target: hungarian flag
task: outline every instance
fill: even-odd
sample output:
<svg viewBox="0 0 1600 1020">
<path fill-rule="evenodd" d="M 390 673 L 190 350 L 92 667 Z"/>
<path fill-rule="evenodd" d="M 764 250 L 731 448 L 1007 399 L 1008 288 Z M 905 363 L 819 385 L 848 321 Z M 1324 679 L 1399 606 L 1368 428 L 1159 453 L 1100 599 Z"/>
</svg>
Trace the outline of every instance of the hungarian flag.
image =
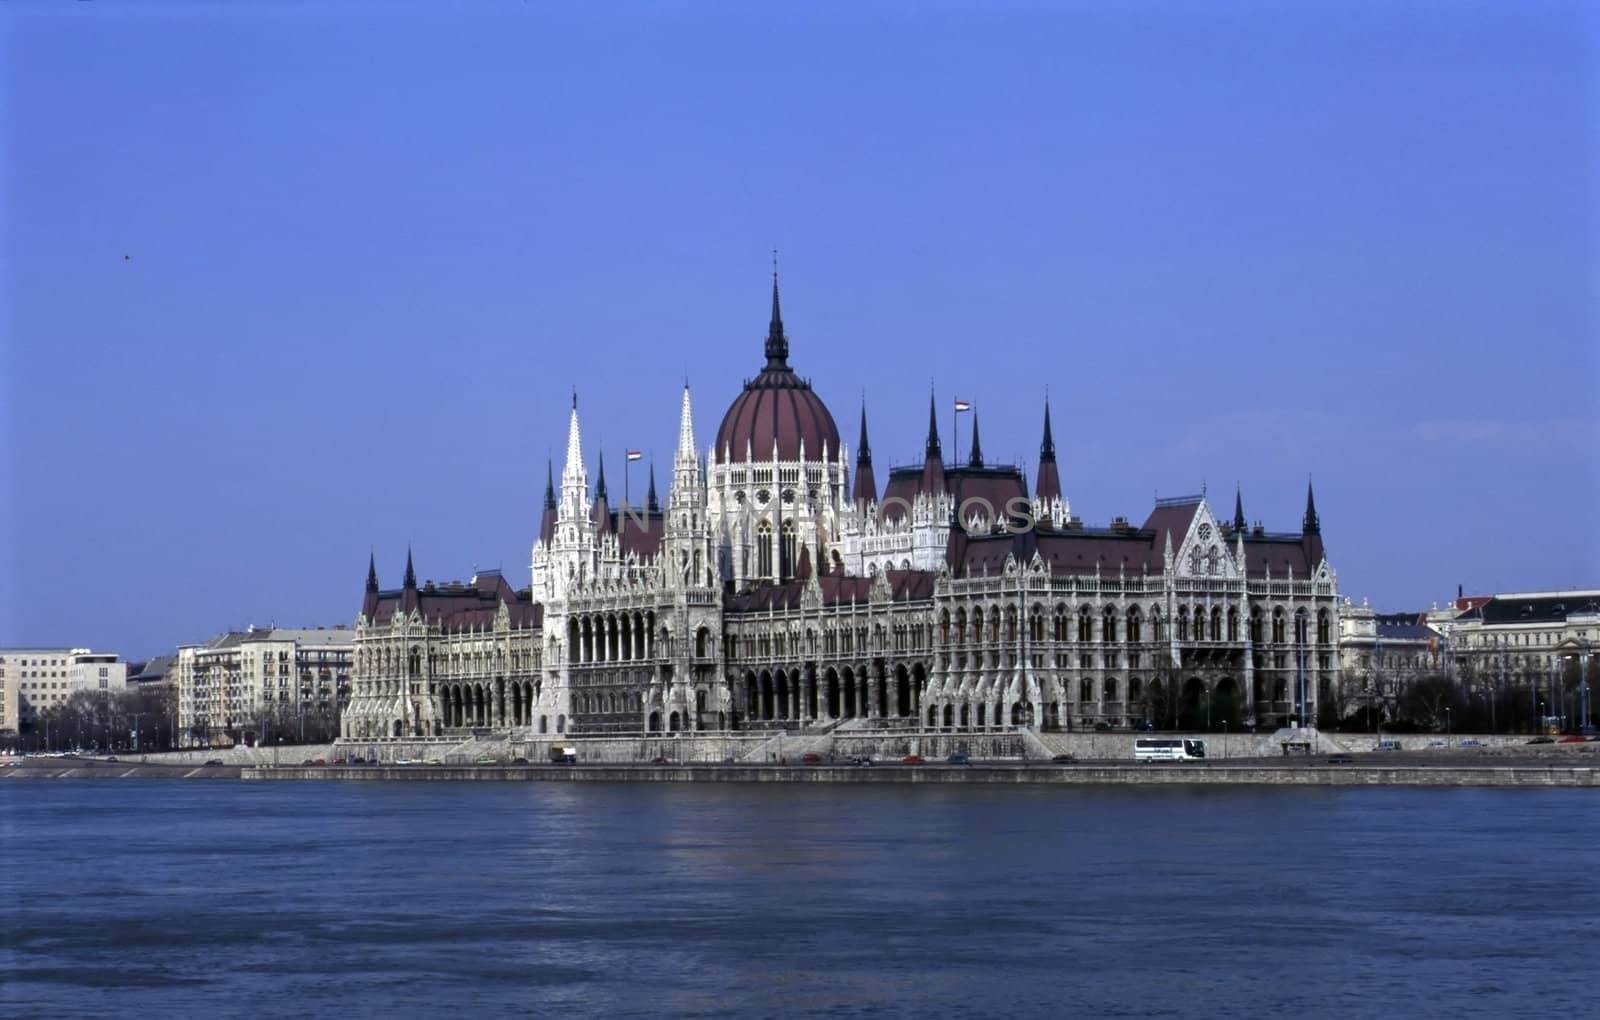
<svg viewBox="0 0 1600 1020">
<path fill-rule="evenodd" d="M 955 399 L 955 412 L 965 412 L 970 410 L 971 406 L 970 402 L 958 399 Z"/>
<path fill-rule="evenodd" d="M 642 451 L 634 450 L 628 450 L 626 453 L 626 461 L 636 461 L 642 459 Z"/>
</svg>

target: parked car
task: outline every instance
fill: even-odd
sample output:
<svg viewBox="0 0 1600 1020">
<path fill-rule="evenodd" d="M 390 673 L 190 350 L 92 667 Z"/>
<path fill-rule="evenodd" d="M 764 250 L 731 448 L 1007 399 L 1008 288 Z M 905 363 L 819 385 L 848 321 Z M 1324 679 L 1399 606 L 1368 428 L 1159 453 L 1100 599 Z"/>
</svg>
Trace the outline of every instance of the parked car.
<svg viewBox="0 0 1600 1020">
<path fill-rule="evenodd" d="M 657 756 L 651 760 L 651 764 L 656 765 L 665 765 L 670 764 L 669 760 L 663 756 Z"/>
<path fill-rule="evenodd" d="M 1432 740 L 1426 745 L 1430 748 L 1444 748 L 1448 746 L 1447 741 L 1440 739 Z"/>
<path fill-rule="evenodd" d="M 946 764 L 963 766 L 970 765 L 970 760 L 969 755 L 965 752 L 957 752 L 950 755 L 946 758 Z"/>
<path fill-rule="evenodd" d="M 1481 748 L 1485 746 L 1483 742 L 1476 739 L 1469 738 L 1458 741 L 1457 748 Z"/>
<path fill-rule="evenodd" d="M 321 767 L 327 764 L 325 760 L 321 758 L 308 758 L 303 761 L 303 766 Z"/>
<path fill-rule="evenodd" d="M 1133 725 L 1134 730 L 1144 732 L 1152 732 L 1156 729 L 1152 720 L 1138 720 Z"/>
<path fill-rule="evenodd" d="M 512 760 L 512 765 L 525 766 L 530 764 L 529 759 L 519 755 Z"/>
<path fill-rule="evenodd" d="M 1585 742 L 1585 738 L 1580 735 L 1569 735 L 1563 737 L 1558 740 L 1558 743 L 1564 744 L 1575 743 L 1581 743 Z"/>
<path fill-rule="evenodd" d="M 821 756 L 813 752 L 809 752 L 801 755 L 801 764 L 821 764 Z"/>
<path fill-rule="evenodd" d="M 347 764 L 348 760 L 344 757 L 338 757 L 333 760 L 333 764 L 336 766 L 342 766 Z"/>
<path fill-rule="evenodd" d="M 476 765 L 481 766 L 496 766 L 500 764 L 498 759 L 492 756 L 484 755 L 477 758 Z"/>
<path fill-rule="evenodd" d="M 1333 754 L 1327 760 L 1328 764 L 1333 765 L 1343 765 L 1353 763 L 1353 759 L 1350 755 L 1342 754 Z"/>
<path fill-rule="evenodd" d="M 1393 740 L 1380 740 L 1375 745 L 1374 750 L 1381 752 L 1403 750 L 1400 742 Z"/>
<path fill-rule="evenodd" d="M 1061 753 L 1053 756 L 1051 760 L 1054 763 L 1076 763 L 1077 760 L 1074 754 L 1066 753 Z"/>
<path fill-rule="evenodd" d="M 204 766 L 220 766 L 226 763 L 221 759 L 211 759 L 204 762 Z"/>
<path fill-rule="evenodd" d="M 924 764 L 924 759 L 919 755 L 912 754 L 905 756 L 902 760 L 902 764 L 907 765 L 920 765 Z"/>
<path fill-rule="evenodd" d="M 871 767 L 874 763 L 870 756 L 855 756 L 850 761 L 850 765 L 858 767 Z"/>
<path fill-rule="evenodd" d="M 1110 731 L 1112 727 L 1109 723 L 1101 721 L 1094 723 L 1093 729 L 1098 732 L 1106 732 Z"/>
<path fill-rule="evenodd" d="M 1534 737 L 1527 741 L 1529 745 L 1552 744 L 1555 742 L 1554 737 L 1544 735 Z"/>
</svg>

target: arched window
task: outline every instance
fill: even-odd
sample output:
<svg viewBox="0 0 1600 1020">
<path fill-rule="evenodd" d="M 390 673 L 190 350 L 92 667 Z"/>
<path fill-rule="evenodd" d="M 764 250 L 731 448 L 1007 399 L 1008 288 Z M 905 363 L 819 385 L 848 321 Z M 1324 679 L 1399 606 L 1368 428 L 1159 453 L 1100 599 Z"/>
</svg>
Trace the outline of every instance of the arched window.
<svg viewBox="0 0 1600 1020">
<path fill-rule="evenodd" d="M 794 576 L 798 557 L 796 535 L 794 523 L 791 519 L 783 522 L 781 532 L 780 565 L 780 580 L 788 580 Z"/>
<path fill-rule="evenodd" d="M 1179 607 L 1177 615 L 1176 626 L 1177 629 L 1176 634 L 1177 639 L 1181 641 L 1188 639 L 1188 628 L 1189 620 L 1187 607 Z"/>
<path fill-rule="evenodd" d="M 1136 606 L 1129 610 L 1127 620 L 1127 642 L 1136 644 L 1142 640 L 1142 620 L 1140 612 Z"/>
<path fill-rule="evenodd" d="M 1103 612 L 1102 640 L 1106 642 L 1113 642 L 1117 640 L 1117 621 L 1114 608 L 1108 605 Z"/>
<path fill-rule="evenodd" d="M 1092 641 L 1092 619 L 1089 607 L 1085 605 L 1080 608 L 1078 616 L 1078 641 L 1086 643 Z"/>
<path fill-rule="evenodd" d="M 773 575 L 773 537 L 770 522 L 761 521 L 757 529 L 757 575 L 763 579 L 771 579 Z"/>
</svg>

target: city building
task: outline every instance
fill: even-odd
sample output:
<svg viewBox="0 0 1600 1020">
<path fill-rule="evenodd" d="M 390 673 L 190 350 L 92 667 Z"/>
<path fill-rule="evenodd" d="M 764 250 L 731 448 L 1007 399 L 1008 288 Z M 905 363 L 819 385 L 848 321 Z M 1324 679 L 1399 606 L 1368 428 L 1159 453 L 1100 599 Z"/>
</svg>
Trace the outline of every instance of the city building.
<svg viewBox="0 0 1600 1020">
<path fill-rule="evenodd" d="M 305 719 L 327 719 L 331 727 L 349 700 L 354 633 L 345 627 L 328 628 L 253 628 L 221 634 L 203 643 L 181 646 L 167 675 L 176 678 L 178 697 L 178 728 L 186 742 L 202 744 L 230 743 L 253 739 L 270 724 L 285 726 L 291 719 L 303 726 Z"/>
<path fill-rule="evenodd" d="M 1377 726 L 1397 718 L 1405 692 L 1411 684 L 1424 677 L 1448 674 L 1452 668 L 1448 640 L 1429 612 L 1375 612 L 1365 600 L 1357 607 L 1347 599 L 1340 615 L 1340 684 L 1326 707 L 1334 719 L 1358 718 L 1363 724 Z"/>
<path fill-rule="evenodd" d="M 1600 589 L 1508 593 L 1456 599 L 1441 616 L 1441 625 L 1453 657 L 1454 671 L 1469 696 L 1495 697 L 1513 691 L 1548 728 L 1572 729 L 1595 718 L 1589 687 L 1600 680 Z"/>
<path fill-rule="evenodd" d="M 86 648 L 25 648 L 21 649 L 0 649 L 0 729 L 29 730 L 42 713 L 65 702 L 75 693 L 81 691 L 122 691 L 126 685 L 127 665 L 114 653 L 99 653 Z"/>
<path fill-rule="evenodd" d="M 354 691 L 341 733 L 349 741 L 438 736 L 475 730 L 592 734 L 821 727 L 852 719 L 852 727 L 950 731 L 1195 726 L 1272 727 L 1315 719 L 1318 702 L 1338 686 L 1341 605 L 1310 486 L 1299 530 L 1277 533 L 1247 522 L 1238 492 L 1232 517 L 1216 514 L 1204 494 L 1158 500 L 1141 524 L 1119 516 L 1096 528 L 1071 514 L 1046 403 L 1033 486 L 1022 468 L 985 459 L 975 412 L 968 457 L 946 460 L 932 396 L 922 463 L 890 467 L 879 493 L 863 407 L 853 463 L 829 407 L 791 367 L 775 277 L 763 367 L 727 409 L 709 447 L 699 449 L 690 392 L 684 388 L 668 498 L 658 501 L 653 473 L 643 506 L 613 504 L 599 458 L 592 489 L 575 396 L 559 487 L 551 465 L 525 589 L 491 571 L 463 584 L 418 584 L 409 551 L 401 587 L 381 590 L 373 561 L 355 628 Z"/>
</svg>

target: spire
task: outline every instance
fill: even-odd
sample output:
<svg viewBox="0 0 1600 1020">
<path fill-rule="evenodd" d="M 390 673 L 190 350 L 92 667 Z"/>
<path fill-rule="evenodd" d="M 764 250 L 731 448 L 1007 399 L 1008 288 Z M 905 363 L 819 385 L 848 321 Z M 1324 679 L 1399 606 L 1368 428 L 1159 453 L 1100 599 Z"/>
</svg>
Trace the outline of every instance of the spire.
<svg viewBox="0 0 1600 1020">
<path fill-rule="evenodd" d="M 691 398 L 689 386 L 685 383 L 681 402 L 680 423 L 676 459 L 679 464 L 693 464 L 696 457 L 696 449 Z"/>
<path fill-rule="evenodd" d="M 1040 450 L 1038 474 L 1035 491 L 1038 498 L 1044 501 L 1060 499 L 1061 489 L 1054 445 L 1049 403 L 1047 398 L 1045 404 L 1043 435 Z"/>
<path fill-rule="evenodd" d="M 930 404 L 929 431 L 926 443 L 926 456 L 921 480 L 920 491 L 932 495 L 945 494 L 947 486 L 937 425 L 935 395 L 930 392 Z"/>
<path fill-rule="evenodd" d="M 1234 532 L 1242 534 L 1247 530 L 1247 522 L 1242 507 L 1242 491 L 1240 487 L 1236 486 L 1236 503 L 1233 524 Z"/>
<path fill-rule="evenodd" d="M 377 576 L 375 566 L 375 553 L 369 553 L 369 570 L 366 583 L 366 591 L 369 593 L 377 593 L 379 589 Z"/>
<path fill-rule="evenodd" d="M 983 468 L 983 461 L 980 439 L 978 417 L 977 413 L 974 409 L 969 466 L 975 468 Z"/>
<path fill-rule="evenodd" d="M 595 498 L 597 502 L 607 500 L 607 494 L 603 460 L 603 451 L 596 454 L 598 459 L 597 476 L 597 481 L 595 493 Z"/>
<path fill-rule="evenodd" d="M 781 318 L 778 279 L 776 251 L 773 252 L 773 276 L 772 307 L 768 333 L 765 344 L 765 354 L 767 359 L 766 370 L 787 371 L 788 342 Z"/>
<path fill-rule="evenodd" d="M 853 488 L 854 500 L 859 504 L 875 502 L 877 498 L 875 477 L 872 466 L 864 400 L 861 411 L 860 436 L 856 462 L 856 471 Z"/>
<path fill-rule="evenodd" d="M 558 507 L 553 480 L 553 465 L 547 458 L 547 483 L 540 529 L 540 540 L 548 546 L 553 540 L 558 512 Z"/>
<path fill-rule="evenodd" d="M 598 534 L 602 534 L 613 531 L 613 523 L 606 488 L 603 459 L 603 450 L 597 454 L 597 480 L 595 495 L 590 514 L 590 519 Z"/>
<path fill-rule="evenodd" d="M 660 508 L 657 494 L 653 460 L 651 461 L 649 475 L 649 487 L 647 497 L 647 511 L 651 513 L 659 512 Z"/>
<path fill-rule="evenodd" d="M 865 465 L 871 467 L 871 455 L 868 437 L 867 421 L 864 400 L 863 400 L 860 417 L 860 435 L 858 444 L 857 459 L 858 467 Z"/>
<path fill-rule="evenodd" d="M 412 554 L 410 547 L 408 547 L 407 559 L 403 583 L 403 587 L 407 589 L 416 589 L 416 580 L 413 567 Z"/>
<path fill-rule="evenodd" d="M 1320 535 L 1320 521 L 1315 506 L 1313 488 L 1308 478 L 1306 511 L 1303 520 L 1303 533 L 1307 535 Z"/>
</svg>

